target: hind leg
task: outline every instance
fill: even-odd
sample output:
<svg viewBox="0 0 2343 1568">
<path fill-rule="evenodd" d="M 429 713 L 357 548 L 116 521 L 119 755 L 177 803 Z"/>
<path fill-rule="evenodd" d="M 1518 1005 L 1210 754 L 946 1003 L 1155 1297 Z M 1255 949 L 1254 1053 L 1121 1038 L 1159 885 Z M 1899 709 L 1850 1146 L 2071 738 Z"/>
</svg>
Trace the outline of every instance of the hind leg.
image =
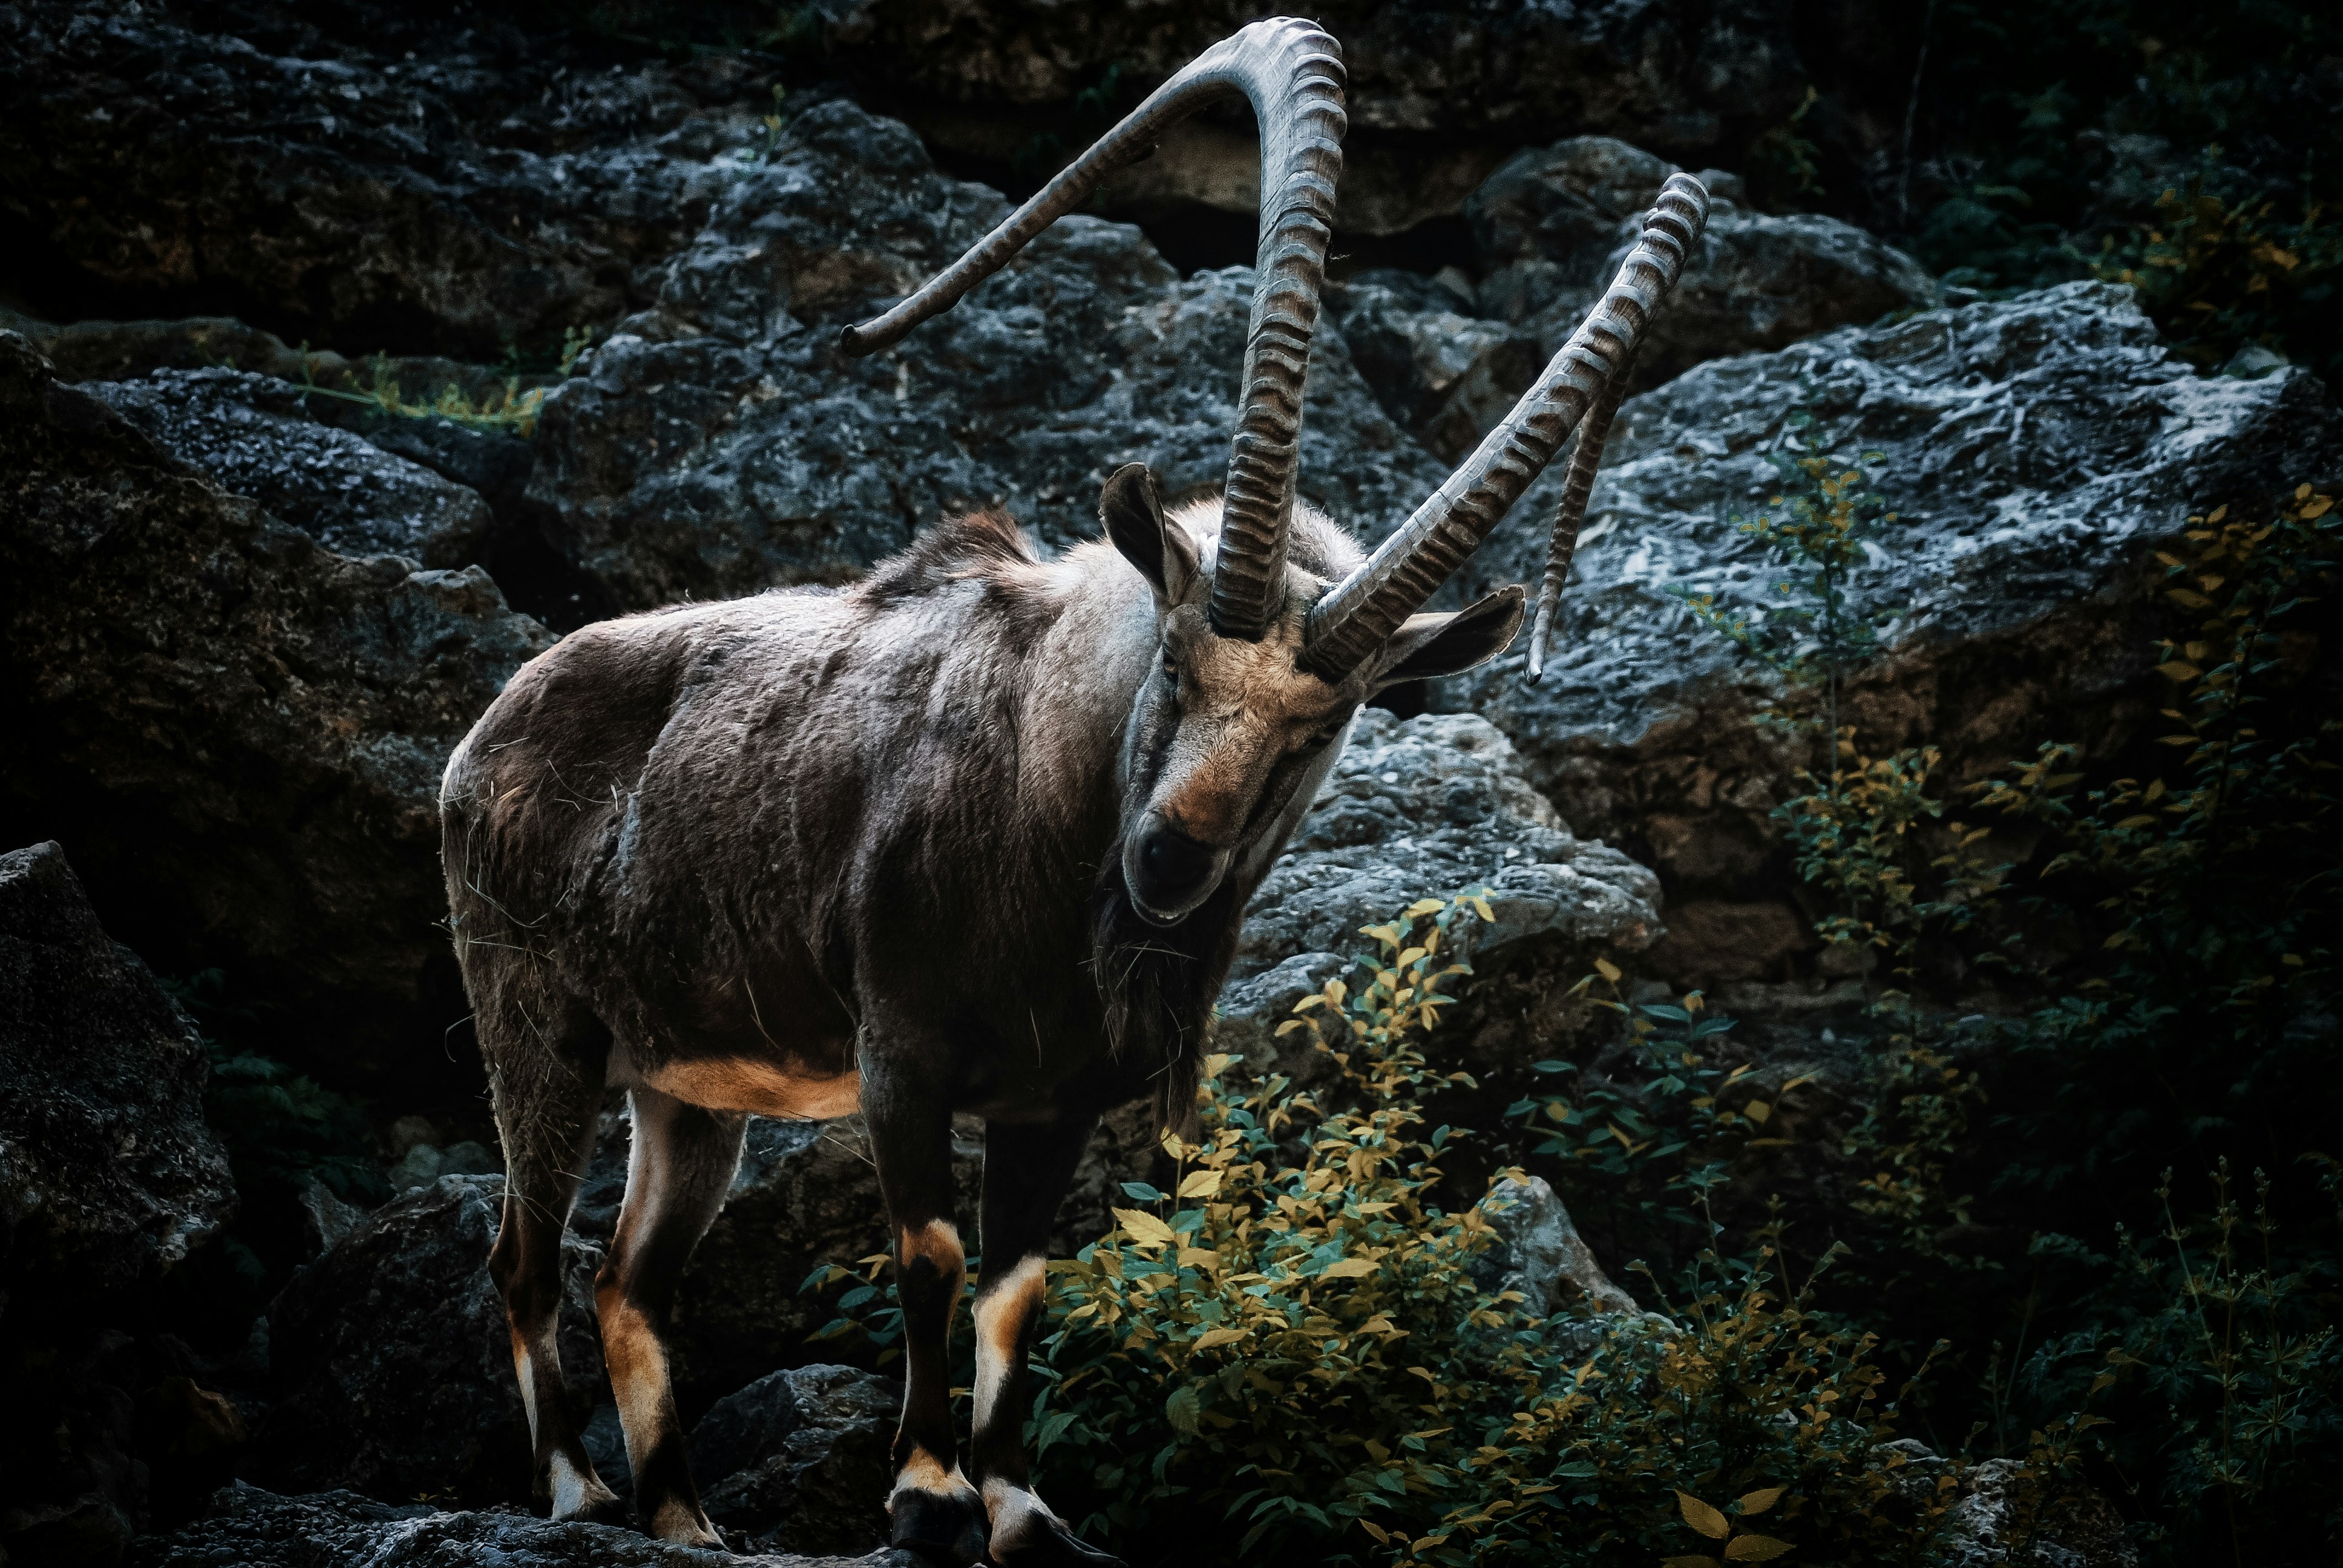
<svg viewBox="0 0 2343 1568">
<path fill-rule="evenodd" d="M 723 1549 L 722 1539 L 708 1522 L 698 1497 L 675 1405 L 665 1348 L 678 1283 L 691 1252 L 720 1209 L 738 1164 L 747 1118 L 739 1112 L 709 1111 L 639 1086 L 629 1091 L 634 1123 L 627 1191 L 609 1254 L 598 1280 L 597 1296 L 604 1352 L 623 1427 L 640 1525 L 662 1540 Z"/>
<path fill-rule="evenodd" d="M 598 1476 L 584 1448 L 563 1381 L 556 1339 L 562 1291 L 561 1243 L 572 1202 L 589 1153 L 602 1091 L 608 1037 L 595 1038 L 598 1028 L 580 1009 L 566 1028 L 541 1033 L 520 1019 L 506 1030 L 489 1012 L 480 1014 L 481 1034 L 508 1172 L 500 1225 L 489 1261 L 490 1273 L 505 1302 L 516 1368 L 533 1443 L 533 1493 L 555 1519 L 584 1518 L 622 1522 L 618 1500 Z"/>
</svg>

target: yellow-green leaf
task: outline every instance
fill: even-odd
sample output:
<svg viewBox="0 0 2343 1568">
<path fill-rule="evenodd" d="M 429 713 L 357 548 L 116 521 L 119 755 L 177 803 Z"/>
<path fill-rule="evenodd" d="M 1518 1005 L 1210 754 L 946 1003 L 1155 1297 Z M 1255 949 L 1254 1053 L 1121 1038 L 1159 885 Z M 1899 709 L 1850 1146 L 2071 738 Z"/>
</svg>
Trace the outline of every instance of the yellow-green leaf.
<svg viewBox="0 0 2343 1568">
<path fill-rule="evenodd" d="M 1752 1534 L 1738 1537 L 1728 1543 L 1724 1555 L 1728 1562 L 1765 1562 L 1780 1556 L 1791 1549 L 1791 1543 L 1772 1537 Z"/>
<path fill-rule="evenodd" d="M 2198 668 L 2184 660 L 2175 659 L 2156 666 L 2157 672 L 2177 682 L 2196 679 L 2203 673 Z"/>
<path fill-rule="evenodd" d="M 1607 982 L 1615 984 L 1622 977 L 1622 972 L 1619 968 L 1605 959 L 1598 958 L 1595 961 L 1595 966 L 1598 971 Z"/>
<path fill-rule="evenodd" d="M 1750 1492 L 1738 1499 L 1739 1513 L 1745 1516 L 1752 1516 L 1765 1513 L 1774 1507 L 1787 1489 L 1784 1487 L 1774 1487 Z"/>
<path fill-rule="evenodd" d="M 1116 1219 L 1133 1240 L 1144 1247 L 1163 1247 L 1176 1244 L 1177 1237 L 1168 1223 L 1157 1217 L 1141 1211 L 1118 1208 L 1111 1210 Z"/>
<path fill-rule="evenodd" d="M 1712 1539 L 1724 1540 L 1730 1533 L 1730 1523 L 1720 1510 L 1687 1493 L 1676 1491 L 1680 1512 L 1685 1523 L 1699 1533 Z"/>
<path fill-rule="evenodd" d="M 1379 1264 L 1364 1258 L 1343 1258 L 1322 1271 L 1320 1277 L 1329 1279 L 1357 1278 L 1372 1275 L 1378 1271 Z"/>
<path fill-rule="evenodd" d="M 1211 1329 L 1194 1340 L 1192 1347 L 1196 1352 L 1238 1342 L 1247 1337 L 1250 1331 L 1246 1329 L 1222 1326 Z"/>
<path fill-rule="evenodd" d="M 1218 1194 L 1226 1172 L 1218 1169 L 1203 1169 L 1191 1173 L 1180 1182 L 1176 1194 L 1182 1198 L 1210 1198 Z"/>
</svg>

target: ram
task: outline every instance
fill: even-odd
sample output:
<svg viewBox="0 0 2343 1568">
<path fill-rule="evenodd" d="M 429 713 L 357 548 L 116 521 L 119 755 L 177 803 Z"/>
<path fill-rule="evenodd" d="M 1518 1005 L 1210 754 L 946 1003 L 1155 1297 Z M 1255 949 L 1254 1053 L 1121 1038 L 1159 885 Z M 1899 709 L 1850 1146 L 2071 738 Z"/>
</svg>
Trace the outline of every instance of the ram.
<svg viewBox="0 0 2343 1568">
<path fill-rule="evenodd" d="M 1225 493 L 1166 511 L 1146 467 L 1117 467 L 1101 493 L 1105 538 L 1044 561 L 998 511 L 950 519 L 856 585 L 679 607 L 586 627 L 519 672 L 454 754 L 443 783 L 444 850 L 457 949 L 472 1000 L 510 1174 L 491 1271 L 504 1296 L 541 1481 L 557 1518 L 614 1514 L 564 1399 L 554 1342 L 560 1241 L 606 1087 L 629 1094 L 633 1135 L 624 1207 L 597 1290 L 602 1337 L 644 1526 L 669 1541 L 717 1544 L 689 1473 L 662 1346 L 680 1272 L 728 1191 L 749 1116 L 867 1118 L 895 1247 L 908 1376 L 890 1504 L 895 1542 L 955 1562 L 1103 1562 L 1031 1493 L 1021 1440 L 1025 1354 L 1043 1305 L 1045 1236 L 1101 1111 L 1144 1096 L 1172 1128 L 1192 1117 L 1203 1030 L 1250 894 L 1326 778 L 1358 708 L 1388 684 L 1461 671 L 1504 650 L 1523 618 L 1519 588 L 1447 614 L 1421 611 L 1583 419 L 1544 598 L 1549 606 L 1635 342 L 1705 223 L 1705 192 L 1674 176 L 1601 305 L 1475 455 L 1370 556 L 1295 495 L 1299 429 L 1345 128 L 1339 48 L 1309 23 L 1256 22 L 1196 59 L 952 267 L 880 318 L 844 333 L 850 355 L 883 349 L 955 301 L 1200 104 L 1241 93 L 1259 116 L 1264 160 L 1256 286 Z M 975 1412 L 965 1467 L 950 1413 L 945 1344 L 965 1276 L 951 1211 L 950 1119 L 962 1111 L 986 1121 Z"/>
</svg>

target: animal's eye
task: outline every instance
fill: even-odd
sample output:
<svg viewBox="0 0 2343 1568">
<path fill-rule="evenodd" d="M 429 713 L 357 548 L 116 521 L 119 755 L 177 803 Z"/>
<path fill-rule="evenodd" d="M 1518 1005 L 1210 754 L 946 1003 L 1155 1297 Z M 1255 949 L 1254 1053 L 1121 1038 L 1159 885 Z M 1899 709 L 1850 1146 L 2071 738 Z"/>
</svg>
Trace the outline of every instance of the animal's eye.
<svg viewBox="0 0 2343 1568">
<path fill-rule="evenodd" d="M 1170 686 L 1173 696 L 1178 696 L 1181 689 L 1180 672 L 1177 665 L 1166 658 L 1161 666 L 1162 671 Z"/>
</svg>

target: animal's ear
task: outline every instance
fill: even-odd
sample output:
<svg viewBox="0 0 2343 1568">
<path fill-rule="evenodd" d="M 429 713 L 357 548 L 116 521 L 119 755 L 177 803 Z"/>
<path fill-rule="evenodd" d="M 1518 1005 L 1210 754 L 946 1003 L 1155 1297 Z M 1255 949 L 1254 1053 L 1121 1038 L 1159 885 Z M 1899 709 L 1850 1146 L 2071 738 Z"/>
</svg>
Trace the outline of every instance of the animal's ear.
<svg viewBox="0 0 2343 1568">
<path fill-rule="evenodd" d="M 1146 465 L 1134 463 L 1119 467 L 1107 478 L 1101 493 L 1101 516 L 1109 538 L 1122 556 L 1150 581 L 1162 603 L 1174 604 L 1183 601 L 1197 575 L 1199 557 L 1196 544 L 1179 525 L 1165 519 L 1153 474 Z"/>
<path fill-rule="evenodd" d="M 1518 585 L 1507 585 L 1459 612 L 1414 614 L 1404 622 L 1385 647 L 1383 667 L 1375 677 L 1377 686 L 1456 674 L 1488 661 L 1504 651 L 1518 632 L 1523 619 L 1525 593 Z"/>
</svg>

